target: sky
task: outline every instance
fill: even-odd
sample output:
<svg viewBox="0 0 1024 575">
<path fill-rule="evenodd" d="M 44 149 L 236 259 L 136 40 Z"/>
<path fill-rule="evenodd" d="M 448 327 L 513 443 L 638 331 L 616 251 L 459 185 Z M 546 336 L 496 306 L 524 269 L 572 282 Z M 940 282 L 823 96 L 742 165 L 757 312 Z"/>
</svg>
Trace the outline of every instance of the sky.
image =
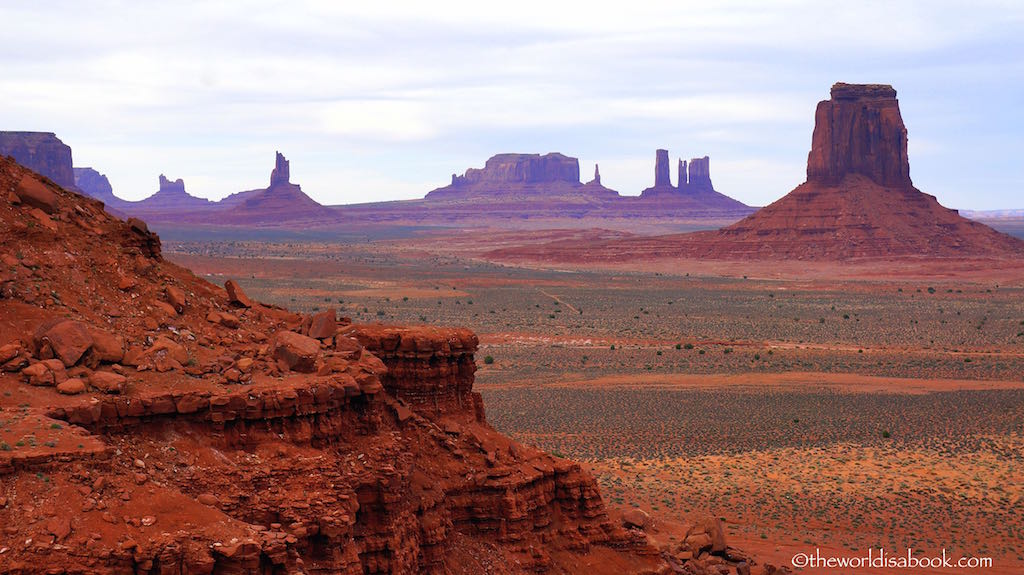
<svg viewBox="0 0 1024 575">
<path fill-rule="evenodd" d="M 667 148 L 673 160 L 709 155 L 715 189 L 751 205 L 770 204 L 804 180 L 815 106 L 835 81 L 887 83 L 896 87 L 909 136 L 911 174 L 916 186 L 950 207 L 965 209 L 1024 208 L 1024 3 L 1015 1 L 919 2 L 686 1 L 597 3 L 520 0 L 516 2 L 348 2 L 300 0 L 245 2 L 0 1 L 0 130 L 52 131 L 73 149 L 75 166 L 90 166 L 107 175 L 117 195 L 137 201 L 157 191 L 158 174 L 184 179 L 189 193 L 215 200 L 237 191 L 265 187 L 278 149 L 290 159 L 292 181 L 321 203 L 334 204 L 417 198 L 500 152 L 561 153 L 579 158 L 584 182 L 599 163 L 604 185 L 633 196 L 653 183 L 654 149 Z"/>
</svg>

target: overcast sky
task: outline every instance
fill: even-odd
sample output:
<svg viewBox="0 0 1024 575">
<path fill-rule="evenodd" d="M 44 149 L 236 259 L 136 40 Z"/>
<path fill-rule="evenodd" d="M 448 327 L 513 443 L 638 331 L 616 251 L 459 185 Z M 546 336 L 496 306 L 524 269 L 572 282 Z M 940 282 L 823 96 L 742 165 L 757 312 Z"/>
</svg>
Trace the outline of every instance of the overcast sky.
<svg viewBox="0 0 1024 575">
<path fill-rule="evenodd" d="M 1024 208 L 1024 2 L 997 2 L 827 2 L 618 2 L 613 10 L 592 2 L 324 2 L 295 0 L 256 2 L 32 2 L 0 0 L 0 63 L 0 130 L 52 131 L 73 148 L 75 166 L 92 166 L 108 176 L 118 196 L 138 200 L 156 191 L 158 174 L 184 179 L 190 194 L 217 199 L 236 191 L 266 186 L 276 149 L 291 159 L 291 179 L 322 204 L 417 198 L 498 152 L 560 152 L 580 158 L 584 182 L 599 162 L 604 185 L 633 195 L 653 183 L 654 149 L 668 148 L 673 159 L 709 155 L 716 189 L 754 206 L 770 203 L 804 180 L 815 106 L 835 81 L 892 83 L 897 90 L 910 140 L 911 175 L 916 185 L 952 208 Z"/>
</svg>

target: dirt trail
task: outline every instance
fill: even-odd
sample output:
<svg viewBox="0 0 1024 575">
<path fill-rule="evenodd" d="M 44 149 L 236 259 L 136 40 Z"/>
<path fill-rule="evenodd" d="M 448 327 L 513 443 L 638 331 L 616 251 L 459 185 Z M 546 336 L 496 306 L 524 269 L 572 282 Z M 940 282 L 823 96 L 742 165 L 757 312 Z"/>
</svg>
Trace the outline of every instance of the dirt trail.
<svg viewBox="0 0 1024 575">
<path fill-rule="evenodd" d="M 542 289 L 538 289 L 542 294 L 550 298 L 571 310 L 575 313 L 580 314 L 579 310 L 570 304 L 564 301 L 557 296 L 549 293 Z"/>
</svg>

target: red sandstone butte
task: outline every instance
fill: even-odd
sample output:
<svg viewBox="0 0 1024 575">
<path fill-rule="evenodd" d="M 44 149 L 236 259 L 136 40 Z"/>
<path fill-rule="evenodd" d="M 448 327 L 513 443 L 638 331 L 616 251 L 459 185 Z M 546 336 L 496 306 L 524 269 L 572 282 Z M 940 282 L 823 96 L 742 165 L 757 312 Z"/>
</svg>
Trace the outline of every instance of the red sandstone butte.
<svg viewBox="0 0 1024 575">
<path fill-rule="evenodd" d="M 615 262 L 677 258 L 728 260 L 813 260 L 846 262 L 855 259 L 886 258 L 1018 258 L 1024 254 L 1024 241 L 965 218 L 914 187 L 910 178 L 906 130 L 901 117 L 895 89 L 887 85 L 860 85 L 837 83 L 832 87 L 831 98 L 818 104 L 807 168 L 807 181 L 779 200 L 736 223 L 716 231 L 620 239 L 594 243 L 563 242 L 497 250 L 487 255 L 493 259 L 577 262 Z M 688 186 L 694 186 L 696 159 L 690 162 Z M 696 179 L 705 179 L 706 165 L 697 164 Z"/>
</svg>

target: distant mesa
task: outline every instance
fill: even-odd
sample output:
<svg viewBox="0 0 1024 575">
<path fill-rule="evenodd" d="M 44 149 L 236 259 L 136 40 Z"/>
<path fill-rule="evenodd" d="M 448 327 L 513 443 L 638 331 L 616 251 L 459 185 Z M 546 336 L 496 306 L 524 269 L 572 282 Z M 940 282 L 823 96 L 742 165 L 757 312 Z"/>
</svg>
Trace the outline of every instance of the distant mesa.
<svg viewBox="0 0 1024 575">
<path fill-rule="evenodd" d="M 764 259 L 845 261 L 855 258 L 880 258 L 1019 257 L 1024 254 L 1024 241 L 964 218 L 913 187 L 910 176 L 906 129 L 901 117 L 895 90 L 889 85 L 836 83 L 831 89 L 831 98 L 817 105 L 806 181 L 784 197 L 736 223 L 716 231 L 614 240 L 599 245 L 585 244 L 542 245 L 496 251 L 494 257 L 570 261 L 613 261 L 662 258 L 694 258 L 728 260 Z M 687 191 L 711 188 L 707 157 L 689 162 Z M 664 180 L 668 152 L 657 151 L 655 186 L 644 193 L 669 198 L 672 189 Z"/>
<path fill-rule="evenodd" d="M 22 131 L 1 131 L 0 136 L 0 156 L 10 156 L 18 163 L 48 178 L 58 185 L 67 189 L 76 189 L 71 148 L 62 142 L 54 133 Z"/>
<path fill-rule="evenodd" d="M 74 167 L 73 171 L 75 186 L 85 194 L 89 196 L 104 202 L 108 206 L 115 205 L 124 201 L 115 196 L 111 185 L 107 177 L 91 167 Z"/>
<path fill-rule="evenodd" d="M 560 191 L 581 186 L 579 164 L 578 159 L 566 156 L 560 153 L 536 154 L 504 153 L 493 156 L 487 160 L 483 168 L 468 168 L 463 175 L 452 174 L 451 185 L 428 192 L 426 199 L 441 199 L 464 196 L 468 193 L 490 193 L 500 195 L 513 192 L 538 191 Z"/>
</svg>

